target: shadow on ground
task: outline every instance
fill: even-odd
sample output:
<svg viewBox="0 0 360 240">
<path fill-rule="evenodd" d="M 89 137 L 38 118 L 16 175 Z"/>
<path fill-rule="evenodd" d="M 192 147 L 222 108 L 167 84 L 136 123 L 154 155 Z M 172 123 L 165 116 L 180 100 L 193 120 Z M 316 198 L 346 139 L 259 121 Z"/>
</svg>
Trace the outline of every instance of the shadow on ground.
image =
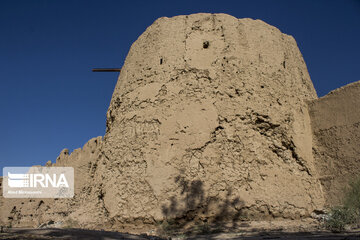
<svg viewBox="0 0 360 240">
<path fill-rule="evenodd" d="M 18 229 L 14 228 L 9 230 L 5 233 L 0 233 L 0 239 L 8 240 L 13 239 L 80 239 L 78 240 L 86 239 L 113 240 L 111 239 L 142 240 L 157 240 L 170 239 L 168 238 L 162 238 L 153 236 L 141 235 L 136 235 L 123 233 L 104 231 L 87 230 L 77 229 Z M 360 230 L 358 231 L 334 234 L 329 232 L 296 232 L 292 233 L 275 231 L 252 231 L 237 233 L 229 233 L 213 234 L 190 236 L 173 237 L 172 239 L 179 239 L 216 240 L 224 239 L 235 240 L 253 240 L 257 239 L 261 240 L 270 239 L 304 239 L 309 240 L 313 239 L 328 240 L 360 240 Z"/>
<path fill-rule="evenodd" d="M 88 230 L 80 229 L 57 229 L 53 228 L 43 229 L 28 229 L 13 228 L 7 229 L 4 233 L 0 233 L 0 239 L 8 240 L 13 239 L 42 239 L 73 239 L 104 240 L 121 239 L 144 240 L 152 239 L 153 240 L 162 240 L 163 238 L 144 235 L 137 235 L 124 233 L 105 231 Z"/>
<path fill-rule="evenodd" d="M 199 240 L 218 240 L 222 239 L 241 240 L 254 240 L 277 239 L 288 239 L 301 240 L 299 239 L 312 240 L 318 239 L 323 240 L 360 240 L 360 229 L 359 231 L 347 232 L 342 233 L 320 232 L 284 232 L 274 231 L 248 232 L 236 233 L 214 234 L 204 235 L 190 236 L 185 239 L 192 240 L 194 239 Z"/>
</svg>

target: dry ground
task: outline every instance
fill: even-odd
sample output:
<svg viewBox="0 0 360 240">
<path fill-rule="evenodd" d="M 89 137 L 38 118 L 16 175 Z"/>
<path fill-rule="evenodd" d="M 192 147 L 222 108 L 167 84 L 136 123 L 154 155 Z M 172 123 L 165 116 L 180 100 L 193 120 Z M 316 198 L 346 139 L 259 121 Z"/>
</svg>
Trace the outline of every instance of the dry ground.
<svg viewBox="0 0 360 240">
<path fill-rule="evenodd" d="M 77 229 L 29 229 L 13 228 L 8 230 L 4 233 L 0 233 L 0 239 L 10 240 L 11 239 L 91 239 L 101 239 L 105 240 L 118 239 L 122 239 L 145 240 L 150 239 L 154 240 L 171 239 L 171 238 L 162 238 L 154 236 L 142 235 L 138 235 L 122 233 L 106 231 L 85 230 Z M 265 239 L 306 239 L 341 240 L 339 239 L 348 240 L 360 240 L 360 229 L 343 233 L 334 233 L 322 231 L 304 232 L 294 232 L 272 231 L 256 231 L 256 228 L 248 231 L 244 231 L 239 233 L 223 233 L 189 236 L 180 235 L 172 238 L 172 239 L 217 239 L 242 239 L 246 240 Z"/>
</svg>

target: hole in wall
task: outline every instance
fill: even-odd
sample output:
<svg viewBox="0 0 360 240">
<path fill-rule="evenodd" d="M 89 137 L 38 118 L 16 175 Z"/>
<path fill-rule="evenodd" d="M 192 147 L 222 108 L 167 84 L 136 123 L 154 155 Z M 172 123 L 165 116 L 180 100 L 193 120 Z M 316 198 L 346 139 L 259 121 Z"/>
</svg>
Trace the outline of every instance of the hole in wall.
<svg viewBox="0 0 360 240">
<path fill-rule="evenodd" d="M 160 61 L 160 65 L 163 63 L 163 59 L 161 57 Z"/>
<path fill-rule="evenodd" d="M 209 47 L 209 41 L 204 41 L 203 44 L 203 48 L 206 49 Z"/>
</svg>

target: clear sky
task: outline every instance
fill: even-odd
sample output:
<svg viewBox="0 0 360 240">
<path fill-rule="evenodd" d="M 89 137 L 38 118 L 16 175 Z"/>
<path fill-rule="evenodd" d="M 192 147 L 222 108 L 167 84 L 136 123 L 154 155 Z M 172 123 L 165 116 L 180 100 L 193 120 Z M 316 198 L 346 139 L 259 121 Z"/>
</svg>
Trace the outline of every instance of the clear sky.
<svg viewBox="0 0 360 240">
<path fill-rule="evenodd" d="M 319 96 L 323 96 L 332 90 L 354 81 L 360 80 L 360 0 L 290 0 L 286 1 L 276 0 L 242 0 L 229 1 L 225 0 L 185 1 L 120 1 L 100 0 L 96 1 L 38 0 L 0 0 L 0 133 L 0 168 L 7 166 L 26 166 L 44 163 L 49 160 L 54 161 L 63 148 L 73 149 L 81 147 L 91 138 L 105 134 L 106 113 L 117 78 L 117 73 L 91 73 L 91 67 L 121 67 L 131 45 L 143 31 L 159 17 L 189 14 L 201 12 L 225 13 L 241 18 L 260 19 L 278 28 L 283 32 L 294 36 L 303 55 L 313 82 Z"/>
</svg>

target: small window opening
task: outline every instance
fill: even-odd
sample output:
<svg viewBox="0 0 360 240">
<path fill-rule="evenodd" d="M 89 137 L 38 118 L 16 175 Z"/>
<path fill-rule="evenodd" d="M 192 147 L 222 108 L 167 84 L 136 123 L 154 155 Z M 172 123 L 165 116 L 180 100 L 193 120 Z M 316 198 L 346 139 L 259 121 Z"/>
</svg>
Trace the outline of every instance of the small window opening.
<svg viewBox="0 0 360 240">
<path fill-rule="evenodd" d="M 209 47 L 209 41 L 205 41 L 204 43 L 203 41 L 203 48 L 206 49 Z"/>
</svg>

